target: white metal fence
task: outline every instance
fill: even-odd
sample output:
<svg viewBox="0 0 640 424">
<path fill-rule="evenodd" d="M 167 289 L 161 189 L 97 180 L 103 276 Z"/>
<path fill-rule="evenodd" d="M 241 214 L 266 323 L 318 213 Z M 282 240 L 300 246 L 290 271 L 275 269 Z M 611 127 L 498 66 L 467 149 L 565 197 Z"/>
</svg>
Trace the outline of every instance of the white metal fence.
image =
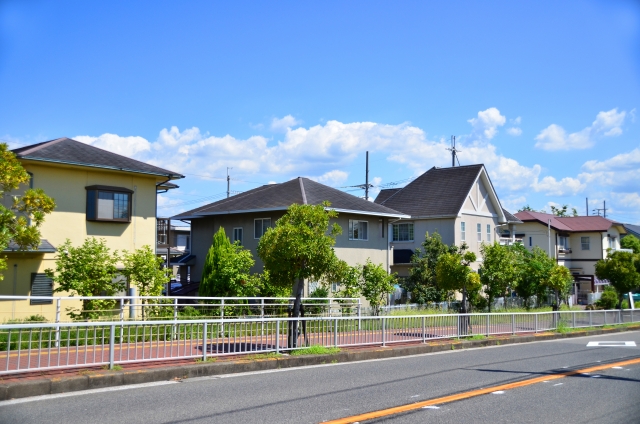
<svg viewBox="0 0 640 424">
<path fill-rule="evenodd" d="M 92 296 L 88 297 L 78 296 L 69 297 L 21 296 L 0 296 L 0 311 L 5 316 L 4 323 L 13 323 L 17 321 L 42 322 L 101 321 L 188 319 L 262 318 L 287 316 L 290 307 L 295 299 L 291 298 L 257 297 L 241 297 L 137 296 Z M 302 298 L 305 316 L 355 316 L 360 314 L 362 310 L 360 298 Z M 93 307 L 87 308 L 83 301 L 90 301 Z"/>
<path fill-rule="evenodd" d="M 271 352 L 280 353 L 288 349 L 287 342 L 293 318 L 267 318 L 241 319 L 179 320 L 8 324 L 0 325 L 0 375 L 16 373 L 78 367 L 110 366 L 138 362 L 195 359 L 205 360 L 210 357 Z M 577 311 L 522 313 L 509 313 L 405 316 L 355 317 L 319 317 L 299 318 L 298 346 L 320 345 L 328 347 L 341 347 L 423 342 L 436 339 L 540 332 L 554 330 L 560 327 L 570 328 L 595 327 L 612 324 L 640 322 L 640 312 L 631 310 L 608 310 L 604 311 Z"/>
</svg>

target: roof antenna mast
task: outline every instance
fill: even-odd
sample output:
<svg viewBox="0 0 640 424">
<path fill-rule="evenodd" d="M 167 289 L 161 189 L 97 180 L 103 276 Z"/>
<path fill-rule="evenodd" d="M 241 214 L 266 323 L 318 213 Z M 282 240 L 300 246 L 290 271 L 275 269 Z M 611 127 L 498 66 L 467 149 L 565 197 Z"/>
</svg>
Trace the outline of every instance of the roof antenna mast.
<svg viewBox="0 0 640 424">
<path fill-rule="evenodd" d="M 366 151 L 366 168 L 365 187 L 365 200 L 369 201 L 369 153 L 370 152 Z"/>
<path fill-rule="evenodd" d="M 230 179 L 229 170 L 234 168 L 230 167 L 227 167 L 227 196 L 225 197 L 229 198 L 230 196 Z"/>
<path fill-rule="evenodd" d="M 451 148 L 447 148 L 447 150 L 451 151 L 452 159 L 452 167 L 455 167 L 456 160 L 458 162 L 458 166 L 460 166 L 460 164 L 459 160 L 457 156 L 457 153 L 462 151 L 456 148 L 456 145 L 455 136 L 451 136 Z"/>
</svg>

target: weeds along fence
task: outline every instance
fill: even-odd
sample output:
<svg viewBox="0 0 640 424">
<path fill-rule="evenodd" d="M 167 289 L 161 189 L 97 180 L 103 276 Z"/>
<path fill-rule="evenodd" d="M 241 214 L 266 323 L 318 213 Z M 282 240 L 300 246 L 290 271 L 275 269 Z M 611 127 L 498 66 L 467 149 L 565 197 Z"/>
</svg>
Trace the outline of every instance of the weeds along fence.
<svg viewBox="0 0 640 424">
<path fill-rule="evenodd" d="M 150 361 L 184 360 L 189 359 L 205 361 L 213 357 L 288 351 L 289 332 L 293 318 L 255 318 L 136 321 L 0 324 L 0 375 L 25 372 L 80 367 L 94 367 Z M 314 345 L 329 347 L 341 347 L 374 345 L 383 346 L 399 343 L 422 343 L 439 339 L 540 332 L 566 328 L 580 328 L 636 322 L 640 322 L 640 312 L 631 310 L 609 310 L 605 311 L 582 311 L 519 313 L 357 317 L 317 317 L 299 318 L 298 348 Z"/>
<path fill-rule="evenodd" d="M 31 296 L 0 296 L 0 321 L 5 323 L 36 322 L 103 321 L 136 321 L 178 319 L 207 319 L 287 317 L 294 298 L 253 297 L 190 297 L 184 296 L 164 297 L 125 296 L 59 297 Z M 362 312 L 360 298 L 303 298 L 305 316 L 357 316 Z"/>
</svg>

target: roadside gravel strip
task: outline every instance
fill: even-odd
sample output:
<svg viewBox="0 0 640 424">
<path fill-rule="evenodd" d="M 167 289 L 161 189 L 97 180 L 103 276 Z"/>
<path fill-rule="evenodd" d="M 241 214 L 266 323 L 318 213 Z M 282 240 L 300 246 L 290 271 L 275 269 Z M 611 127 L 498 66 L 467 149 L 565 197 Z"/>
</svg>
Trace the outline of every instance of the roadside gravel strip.
<svg viewBox="0 0 640 424">
<path fill-rule="evenodd" d="M 563 334 L 549 333 L 540 333 L 535 335 L 505 336 L 479 340 L 450 340 L 424 344 L 398 345 L 385 347 L 346 349 L 336 354 L 326 355 L 283 356 L 262 358 L 258 355 L 253 355 L 250 360 L 240 357 L 236 359 L 216 362 L 168 364 L 163 366 L 142 366 L 138 368 L 129 368 L 120 371 L 110 370 L 91 371 L 77 370 L 72 373 L 37 378 L 33 372 L 19 376 L 6 376 L 0 380 L 0 401 L 46 395 L 110 388 L 117 390 L 126 388 L 130 385 L 140 385 L 158 382 L 165 382 L 203 377 L 311 366 L 316 365 L 362 361 L 425 354 L 455 350 L 524 343 L 589 336 L 640 330 L 640 326 L 625 326 L 625 327 L 601 329 Z"/>
</svg>

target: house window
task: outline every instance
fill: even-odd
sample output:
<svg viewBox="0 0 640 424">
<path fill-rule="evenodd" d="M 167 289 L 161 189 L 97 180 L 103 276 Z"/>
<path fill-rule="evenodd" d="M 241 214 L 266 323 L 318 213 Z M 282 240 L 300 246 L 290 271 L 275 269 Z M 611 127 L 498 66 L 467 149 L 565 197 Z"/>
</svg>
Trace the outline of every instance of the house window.
<svg viewBox="0 0 640 424">
<path fill-rule="evenodd" d="M 368 221 L 349 220 L 349 240 L 361 240 L 368 241 Z"/>
<path fill-rule="evenodd" d="M 393 224 L 393 241 L 414 241 L 414 223 L 401 223 L 399 224 Z"/>
<path fill-rule="evenodd" d="M 233 229 L 233 240 L 234 244 L 237 240 L 241 246 L 243 243 L 243 228 L 241 227 L 237 227 Z"/>
<path fill-rule="evenodd" d="M 31 296 L 44 296 L 49 297 L 53 296 L 53 280 L 43 273 L 31 273 Z M 30 305 L 52 304 L 52 299 L 30 299 Z"/>
<path fill-rule="evenodd" d="M 491 243 L 491 225 L 489 224 L 488 223 L 486 227 L 487 231 L 487 242 Z"/>
<path fill-rule="evenodd" d="M 87 220 L 96 221 L 104 221 L 127 222 L 131 222 L 131 198 L 133 191 L 125 188 L 105 186 L 86 186 L 87 194 L 86 214 Z"/>
<path fill-rule="evenodd" d="M 581 237 L 581 249 L 584 250 L 590 250 L 590 237 L 586 236 L 588 237 Z"/>
<path fill-rule="evenodd" d="M 255 219 L 254 222 L 254 239 L 258 239 L 262 237 L 267 230 L 271 225 L 271 219 L 269 218 L 263 218 L 259 219 Z"/>
<path fill-rule="evenodd" d="M 179 250 L 189 250 L 189 243 L 190 245 L 189 235 L 185 234 L 178 234 L 176 237 L 176 242 L 175 247 Z"/>
<path fill-rule="evenodd" d="M 465 241 L 466 239 L 466 224 L 465 222 L 461 222 L 461 241 Z"/>
<path fill-rule="evenodd" d="M 529 245 L 531 248 L 532 244 L 532 236 L 530 236 L 529 239 Z"/>
<path fill-rule="evenodd" d="M 482 241 L 482 233 L 481 224 L 478 223 L 477 226 L 477 241 L 480 242 Z"/>
<path fill-rule="evenodd" d="M 562 250 L 570 250 L 569 237 L 565 236 L 560 236 L 559 239 L 559 249 Z"/>
</svg>

